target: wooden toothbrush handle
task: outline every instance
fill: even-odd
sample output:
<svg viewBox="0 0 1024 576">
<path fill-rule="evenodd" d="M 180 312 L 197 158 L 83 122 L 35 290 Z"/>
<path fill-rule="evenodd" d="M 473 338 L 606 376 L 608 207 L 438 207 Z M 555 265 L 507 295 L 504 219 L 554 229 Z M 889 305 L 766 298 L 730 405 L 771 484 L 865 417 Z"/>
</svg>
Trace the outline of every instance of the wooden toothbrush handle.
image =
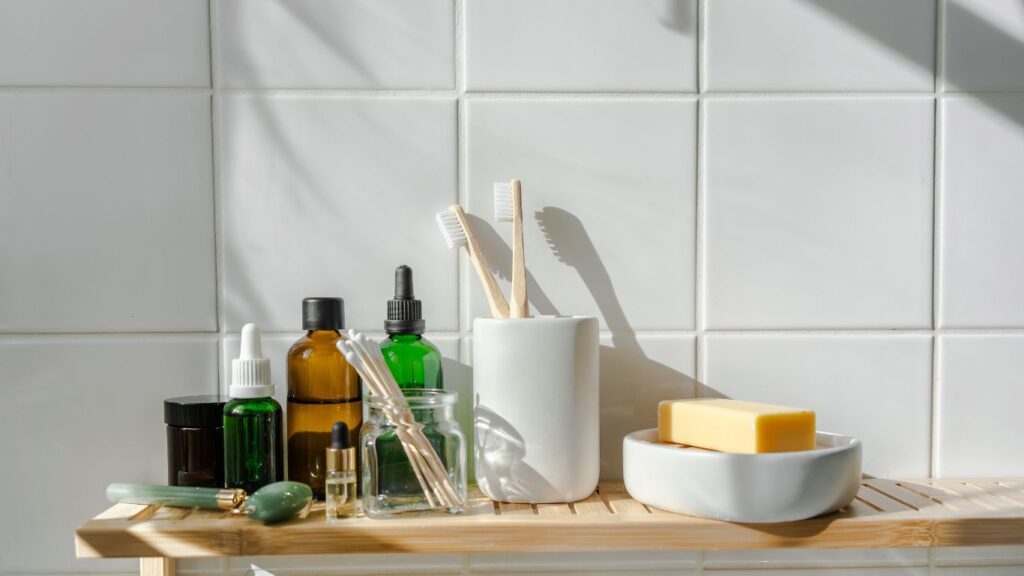
<svg viewBox="0 0 1024 576">
<path fill-rule="evenodd" d="M 524 318 L 529 316 L 526 275 L 523 229 L 521 184 L 519 180 L 512 180 L 513 222 L 513 238 L 512 275 L 510 317 L 515 318 Z"/>
<path fill-rule="evenodd" d="M 492 317 L 497 318 L 509 318 L 509 306 L 494 277 L 485 258 L 482 250 L 470 227 L 462 207 L 454 204 L 451 209 L 458 219 L 465 233 L 467 240 L 467 251 L 482 284 L 491 309 Z"/>
</svg>

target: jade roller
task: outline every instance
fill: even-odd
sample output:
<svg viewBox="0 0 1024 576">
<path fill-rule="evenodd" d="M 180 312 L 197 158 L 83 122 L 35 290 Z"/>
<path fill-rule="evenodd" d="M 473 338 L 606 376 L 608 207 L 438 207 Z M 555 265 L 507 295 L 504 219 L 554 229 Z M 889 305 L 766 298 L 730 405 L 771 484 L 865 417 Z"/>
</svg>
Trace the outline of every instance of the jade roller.
<svg viewBox="0 0 1024 576">
<path fill-rule="evenodd" d="M 227 510 L 267 523 L 279 522 L 294 517 L 309 505 L 312 500 L 312 490 L 308 485 L 296 482 L 283 481 L 269 484 L 248 495 L 242 489 L 224 489 L 195 487 L 148 485 L 115 483 L 108 486 L 106 492 L 107 501 L 125 503 Z"/>
</svg>

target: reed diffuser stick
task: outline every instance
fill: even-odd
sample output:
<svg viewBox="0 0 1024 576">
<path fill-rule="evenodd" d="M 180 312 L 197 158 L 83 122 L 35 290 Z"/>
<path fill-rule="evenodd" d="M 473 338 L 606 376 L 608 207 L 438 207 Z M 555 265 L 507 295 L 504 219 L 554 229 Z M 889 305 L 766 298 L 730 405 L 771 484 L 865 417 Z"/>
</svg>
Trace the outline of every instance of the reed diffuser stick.
<svg viewBox="0 0 1024 576">
<path fill-rule="evenodd" d="M 377 342 L 352 330 L 343 332 L 337 346 L 366 382 L 371 394 L 385 398 L 384 413 L 395 426 L 400 442 L 428 502 L 432 506 L 439 504 L 448 507 L 459 507 L 462 503 L 462 499 L 452 486 L 450 478 L 440 458 L 423 432 L 423 426 L 416 421 L 400 388 L 385 363 Z"/>
</svg>

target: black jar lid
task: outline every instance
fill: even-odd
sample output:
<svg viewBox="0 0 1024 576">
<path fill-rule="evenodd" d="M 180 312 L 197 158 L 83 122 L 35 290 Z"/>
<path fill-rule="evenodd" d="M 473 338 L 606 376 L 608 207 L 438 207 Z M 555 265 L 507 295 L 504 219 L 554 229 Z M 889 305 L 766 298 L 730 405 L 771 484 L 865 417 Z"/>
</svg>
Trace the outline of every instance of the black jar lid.
<svg viewBox="0 0 1024 576">
<path fill-rule="evenodd" d="M 219 427 L 223 425 L 223 412 L 225 404 L 232 399 L 225 396 L 207 395 L 172 398 L 164 400 L 164 419 L 166 424 L 171 426 L 199 428 L 208 427 Z"/>
</svg>

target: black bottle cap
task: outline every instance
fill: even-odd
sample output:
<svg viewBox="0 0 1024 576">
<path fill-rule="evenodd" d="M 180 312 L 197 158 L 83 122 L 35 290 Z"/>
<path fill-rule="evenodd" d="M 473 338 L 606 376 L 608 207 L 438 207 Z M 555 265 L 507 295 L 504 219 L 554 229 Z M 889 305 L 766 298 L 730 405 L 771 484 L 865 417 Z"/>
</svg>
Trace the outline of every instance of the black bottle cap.
<svg viewBox="0 0 1024 576">
<path fill-rule="evenodd" d="M 328 297 L 312 297 L 303 299 L 302 306 L 303 330 L 340 330 L 344 328 L 344 302 L 342 298 Z"/>
<path fill-rule="evenodd" d="M 349 433 L 347 423 L 340 421 L 333 425 L 332 430 L 331 449 L 337 450 L 341 450 L 349 448 Z"/>
<path fill-rule="evenodd" d="M 387 308 L 388 316 L 385 324 L 386 332 L 390 334 L 400 333 L 411 334 L 422 334 L 425 328 L 425 323 L 422 317 L 422 305 L 420 300 L 415 299 L 414 293 L 412 268 L 402 265 L 395 269 L 395 294 L 393 299 L 388 302 Z"/>
<path fill-rule="evenodd" d="M 225 404 L 232 399 L 224 396 L 190 396 L 173 398 L 164 400 L 164 416 L 165 424 L 177 427 L 196 428 L 219 427 L 223 426 L 223 413 Z"/>
</svg>

